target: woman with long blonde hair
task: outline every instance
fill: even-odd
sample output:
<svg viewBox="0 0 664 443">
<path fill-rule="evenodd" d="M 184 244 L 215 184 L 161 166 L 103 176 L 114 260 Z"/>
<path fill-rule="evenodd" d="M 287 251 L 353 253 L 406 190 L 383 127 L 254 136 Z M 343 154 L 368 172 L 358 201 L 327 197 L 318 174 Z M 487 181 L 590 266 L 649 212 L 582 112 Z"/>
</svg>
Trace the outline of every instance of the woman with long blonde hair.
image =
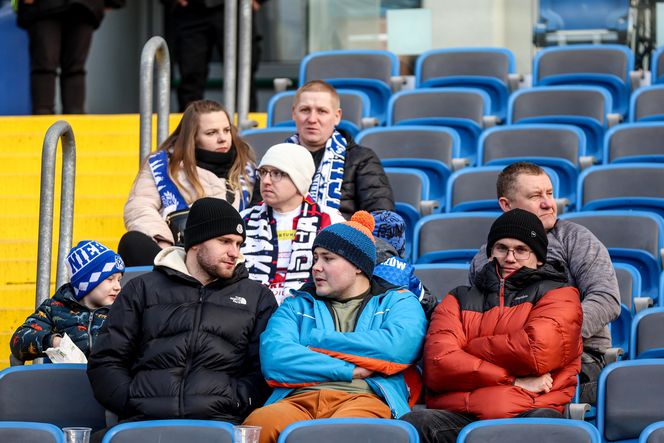
<svg viewBox="0 0 664 443">
<path fill-rule="evenodd" d="M 225 199 L 240 211 L 249 206 L 254 182 L 255 154 L 248 144 L 241 139 L 226 110 L 216 102 L 208 100 L 200 100 L 191 103 L 186 109 L 178 126 L 173 132 L 145 162 L 134 182 L 124 209 L 124 221 L 127 232 L 120 241 L 118 250 L 128 266 L 151 265 L 156 255 L 162 248 L 182 244 L 178 225 L 183 226 L 187 211 L 192 203 L 202 197 L 213 197 Z"/>
</svg>

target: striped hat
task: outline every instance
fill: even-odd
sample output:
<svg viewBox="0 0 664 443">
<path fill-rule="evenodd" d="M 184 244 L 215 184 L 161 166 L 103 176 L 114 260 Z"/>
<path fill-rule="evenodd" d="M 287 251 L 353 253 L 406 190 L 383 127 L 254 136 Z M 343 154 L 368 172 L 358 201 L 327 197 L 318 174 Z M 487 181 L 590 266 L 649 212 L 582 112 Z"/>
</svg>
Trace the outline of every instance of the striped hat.
<svg viewBox="0 0 664 443">
<path fill-rule="evenodd" d="M 75 297 L 78 301 L 82 299 L 104 280 L 114 273 L 124 273 L 125 267 L 124 263 L 121 257 L 113 251 L 105 246 L 93 240 L 85 240 L 79 242 L 70 252 L 67 257 L 67 266 L 71 277 L 70 281 L 74 289 Z"/>
<path fill-rule="evenodd" d="M 375 241 L 372 233 L 375 223 L 374 219 L 371 214 L 365 211 L 358 211 L 352 216 L 350 221 L 330 225 L 321 231 L 314 240 L 313 248 L 321 247 L 346 259 L 362 271 L 369 279 L 373 274 L 376 258 L 376 252 Z"/>
</svg>

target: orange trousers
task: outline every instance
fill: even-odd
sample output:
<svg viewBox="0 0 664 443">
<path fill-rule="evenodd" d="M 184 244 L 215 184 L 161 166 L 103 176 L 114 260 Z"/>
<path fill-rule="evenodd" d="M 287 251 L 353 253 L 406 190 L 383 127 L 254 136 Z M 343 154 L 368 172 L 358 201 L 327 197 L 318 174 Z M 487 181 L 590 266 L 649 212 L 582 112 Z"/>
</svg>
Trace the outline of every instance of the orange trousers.
<svg viewBox="0 0 664 443">
<path fill-rule="evenodd" d="M 243 424 L 262 427 L 260 434 L 260 443 L 276 443 L 280 432 L 289 425 L 299 421 L 323 418 L 391 418 L 391 411 L 387 404 L 377 396 L 372 394 L 354 394 L 333 390 L 317 390 L 288 397 L 270 405 L 255 410 L 247 418 Z"/>
</svg>

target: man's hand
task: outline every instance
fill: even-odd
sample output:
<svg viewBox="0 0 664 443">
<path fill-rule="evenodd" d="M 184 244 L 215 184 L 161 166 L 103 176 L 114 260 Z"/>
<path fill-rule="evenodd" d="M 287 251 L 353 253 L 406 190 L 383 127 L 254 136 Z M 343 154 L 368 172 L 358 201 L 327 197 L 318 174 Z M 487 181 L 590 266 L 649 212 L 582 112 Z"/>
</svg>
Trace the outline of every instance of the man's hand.
<svg viewBox="0 0 664 443">
<path fill-rule="evenodd" d="M 188 5 L 188 0 L 177 0 L 177 4 L 182 7 L 187 7 Z"/>
<path fill-rule="evenodd" d="M 546 393 L 550 392 L 552 388 L 553 380 L 549 372 L 541 376 L 535 377 L 524 377 L 515 379 L 514 385 L 522 388 L 528 391 L 535 393 Z"/>
<path fill-rule="evenodd" d="M 353 371 L 352 378 L 355 379 L 364 379 L 370 376 L 375 372 L 362 367 L 356 366 Z"/>
</svg>

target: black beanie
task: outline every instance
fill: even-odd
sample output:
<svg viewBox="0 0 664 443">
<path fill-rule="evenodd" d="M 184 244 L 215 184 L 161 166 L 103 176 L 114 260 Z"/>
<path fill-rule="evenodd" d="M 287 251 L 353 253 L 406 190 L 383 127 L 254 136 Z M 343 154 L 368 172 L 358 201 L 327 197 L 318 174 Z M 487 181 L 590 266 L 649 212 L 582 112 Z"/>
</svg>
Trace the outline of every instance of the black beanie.
<svg viewBox="0 0 664 443">
<path fill-rule="evenodd" d="M 528 211 L 516 208 L 504 213 L 493 222 L 488 237 L 486 249 L 487 257 L 490 257 L 493 246 L 498 240 L 505 238 L 511 238 L 521 241 L 530 247 L 537 257 L 542 263 L 546 262 L 548 242 L 547 235 L 542 223 L 536 215 Z"/>
<path fill-rule="evenodd" d="M 235 208 L 225 200 L 209 197 L 205 197 L 194 202 L 190 209 L 184 233 L 184 246 L 186 251 L 193 246 L 214 238 L 229 234 L 236 234 L 242 236 L 244 242 L 245 237 L 245 225 L 243 219 Z"/>
</svg>

